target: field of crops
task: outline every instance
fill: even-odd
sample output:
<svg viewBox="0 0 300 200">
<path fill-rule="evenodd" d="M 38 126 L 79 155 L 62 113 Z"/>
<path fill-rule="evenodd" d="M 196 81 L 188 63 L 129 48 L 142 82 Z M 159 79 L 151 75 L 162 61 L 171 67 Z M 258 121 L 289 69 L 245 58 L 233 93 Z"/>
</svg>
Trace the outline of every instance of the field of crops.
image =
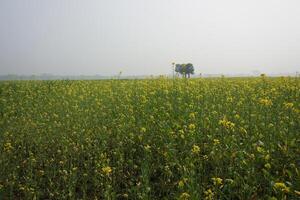
<svg viewBox="0 0 300 200">
<path fill-rule="evenodd" d="M 142 80 L 63 81 L 4 81 L 0 83 L 0 199 L 254 199 L 300 199 L 300 80 L 296 78 L 261 78 L 169 79 L 165 78 Z"/>
</svg>

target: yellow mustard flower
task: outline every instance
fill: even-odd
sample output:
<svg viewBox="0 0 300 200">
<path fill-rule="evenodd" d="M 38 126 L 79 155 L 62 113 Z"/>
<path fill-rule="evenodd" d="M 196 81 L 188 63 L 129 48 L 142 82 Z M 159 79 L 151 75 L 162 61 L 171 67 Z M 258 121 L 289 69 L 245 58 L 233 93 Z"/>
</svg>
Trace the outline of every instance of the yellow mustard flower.
<svg viewBox="0 0 300 200">
<path fill-rule="evenodd" d="M 223 119 L 219 121 L 219 125 L 220 125 L 227 129 L 234 129 L 235 125 L 234 123 L 226 119 L 226 117 L 223 118 Z"/>
<path fill-rule="evenodd" d="M 184 186 L 186 183 L 188 179 L 186 178 L 184 178 L 178 182 L 178 184 L 179 188 L 185 187 Z"/>
<path fill-rule="evenodd" d="M 213 200 L 214 194 L 212 190 L 210 189 L 209 189 L 204 192 L 205 196 L 205 200 Z"/>
<path fill-rule="evenodd" d="M 13 147 L 11 143 L 9 142 L 8 142 L 4 144 L 4 151 L 9 152 L 13 149 Z"/>
<path fill-rule="evenodd" d="M 144 147 L 146 151 L 150 151 L 151 150 L 151 146 L 147 144 L 147 145 L 144 146 Z"/>
<path fill-rule="evenodd" d="M 265 168 L 270 169 L 271 167 L 270 163 L 266 163 L 264 166 Z"/>
<path fill-rule="evenodd" d="M 220 141 L 217 139 L 213 139 L 213 144 L 216 145 L 220 144 Z"/>
<path fill-rule="evenodd" d="M 193 145 L 192 152 L 194 154 L 199 154 L 200 150 L 200 147 L 197 145 Z"/>
<path fill-rule="evenodd" d="M 189 124 L 189 129 L 191 130 L 195 130 L 196 127 L 195 124 Z"/>
<path fill-rule="evenodd" d="M 186 200 L 190 198 L 190 195 L 187 193 L 185 192 L 181 194 L 179 198 L 181 200 Z"/>
<path fill-rule="evenodd" d="M 212 180 L 214 185 L 219 186 L 217 185 L 222 185 L 223 179 L 218 177 L 213 177 Z"/>
<path fill-rule="evenodd" d="M 105 167 L 103 167 L 102 170 L 103 174 L 107 175 L 111 175 L 110 174 L 112 171 L 111 167 L 107 166 Z"/>
<path fill-rule="evenodd" d="M 195 119 L 195 113 L 193 112 L 189 114 L 189 118 L 193 120 Z"/>
<path fill-rule="evenodd" d="M 277 190 L 279 190 L 285 193 L 288 193 L 290 190 L 291 189 L 284 184 L 286 183 L 280 182 L 276 182 L 273 187 Z"/>
<path fill-rule="evenodd" d="M 272 105 L 272 101 L 270 99 L 262 98 L 260 100 L 259 98 L 259 103 L 262 105 L 267 106 L 271 106 Z"/>
<path fill-rule="evenodd" d="M 290 102 L 286 103 L 284 103 L 284 107 L 287 109 L 293 108 L 294 104 Z"/>
</svg>

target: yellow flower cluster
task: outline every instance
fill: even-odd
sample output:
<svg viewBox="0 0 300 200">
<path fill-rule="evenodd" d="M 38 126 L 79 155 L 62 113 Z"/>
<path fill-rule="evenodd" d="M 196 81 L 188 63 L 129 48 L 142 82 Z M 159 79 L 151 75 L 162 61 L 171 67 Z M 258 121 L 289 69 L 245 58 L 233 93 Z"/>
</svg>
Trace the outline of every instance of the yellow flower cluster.
<svg viewBox="0 0 300 200">
<path fill-rule="evenodd" d="M 288 103 L 284 103 L 284 107 L 287 109 L 289 109 L 293 108 L 294 104 L 290 102 Z"/>
<path fill-rule="evenodd" d="M 193 145 L 192 149 L 192 153 L 195 154 L 199 154 L 200 152 L 200 147 L 197 145 Z"/>
<path fill-rule="evenodd" d="M 219 139 L 213 139 L 213 144 L 216 145 L 220 144 L 220 143 Z"/>
<path fill-rule="evenodd" d="M 205 196 L 205 200 L 213 200 L 214 198 L 214 194 L 212 190 L 210 189 L 209 189 L 204 192 Z"/>
<path fill-rule="evenodd" d="M 223 179 L 218 177 L 214 177 L 212 178 L 211 178 L 213 182 L 213 183 L 215 186 L 219 186 L 223 184 Z"/>
<path fill-rule="evenodd" d="M 178 186 L 179 188 L 183 188 L 186 183 L 188 179 L 186 178 L 184 178 L 178 182 Z"/>
<path fill-rule="evenodd" d="M 181 200 L 188 200 L 190 197 L 191 196 L 187 193 L 185 192 L 181 194 L 179 198 Z"/>
<path fill-rule="evenodd" d="M 285 183 L 281 182 L 276 182 L 273 187 L 277 190 L 281 191 L 285 193 L 286 193 L 290 192 L 290 188 L 285 185 Z"/>
<path fill-rule="evenodd" d="M 270 99 L 262 98 L 260 100 L 259 98 L 259 102 L 261 105 L 268 106 L 272 106 L 272 101 Z"/>
<path fill-rule="evenodd" d="M 13 147 L 11 143 L 9 142 L 8 142 L 4 144 L 4 151 L 9 152 L 13 149 Z"/>
<path fill-rule="evenodd" d="M 235 126 L 236 125 L 232 122 L 228 120 L 224 117 L 223 119 L 219 121 L 219 125 L 220 125 L 227 129 L 233 130 Z"/>
<path fill-rule="evenodd" d="M 189 130 L 194 131 L 196 127 L 195 124 L 189 124 Z"/>
<path fill-rule="evenodd" d="M 111 167 L 109 166 L 105 166 L 107 167 L 102 167 L 102 171 L 104 175 L 110 175 L 112 171 Z"/>
</svg>

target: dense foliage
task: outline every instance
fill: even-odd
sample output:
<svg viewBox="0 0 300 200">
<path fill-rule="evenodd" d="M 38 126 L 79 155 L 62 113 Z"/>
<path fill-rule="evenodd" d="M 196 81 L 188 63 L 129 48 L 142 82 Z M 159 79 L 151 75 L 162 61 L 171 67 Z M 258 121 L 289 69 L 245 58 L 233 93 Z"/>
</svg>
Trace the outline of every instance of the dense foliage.
<svg viewBox="0 0 300 200">
<path fill-rule="evenodd" d="M 296 199 L 300 197 L 300 147 L 300 80 L 295 78 L 262 78 L 170 79 L 83 81 L 10 81 L 0 82 L 0 198 L 7 199 L 273 199 Z"/>
<path fill-rule="evenodd" d="M 188 78 L 186 77 L 190 78 L 190 75 L 193 74 L 194 74 L 194 68 L 193 64 L 189 63 L 185 64 L 176 64 L 176 66 L 174 62 L 173 65 L 175 65 L 175 69 L 174 70 L 177 74 L 178 76 L 178 73 L 182 75 L 183 77 Z"/>
</svg>

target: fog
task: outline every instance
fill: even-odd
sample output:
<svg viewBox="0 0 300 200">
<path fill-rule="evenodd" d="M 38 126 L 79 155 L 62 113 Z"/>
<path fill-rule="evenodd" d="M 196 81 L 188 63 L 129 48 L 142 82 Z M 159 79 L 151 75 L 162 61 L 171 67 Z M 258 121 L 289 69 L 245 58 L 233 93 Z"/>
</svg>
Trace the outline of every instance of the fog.
<svg viewBox="0 0 300 200">
<path fill-rule="evenodd" d="M 121 71 L 125 75 L 146 75 L 171 74 L 171 63 L 193 63 L 196 73 L 213 74 L 224 73 L 228 74 L 251 73 L 255 71 L 263 73 L 293 73 L 300 70 L 300 0 L 184 0 L 87 0 L 83 1 L 53 0 L 44 1 L 38 0 L 0 0 L 0 75 L 9 74 L 21 74 L 25 75 L 49 73 L 59 75 L 115 75 Z"/>
</svg>

